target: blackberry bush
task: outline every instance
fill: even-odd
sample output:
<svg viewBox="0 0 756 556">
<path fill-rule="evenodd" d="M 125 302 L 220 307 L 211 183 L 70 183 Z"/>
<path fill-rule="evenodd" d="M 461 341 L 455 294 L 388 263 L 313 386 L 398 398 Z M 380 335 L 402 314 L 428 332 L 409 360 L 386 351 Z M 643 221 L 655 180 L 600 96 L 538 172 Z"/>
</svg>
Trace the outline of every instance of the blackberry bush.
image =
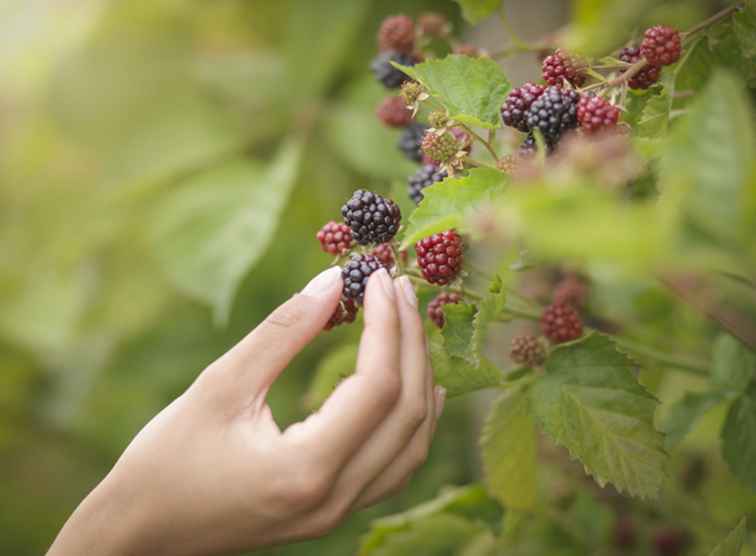
<svg viewBox="0 0 756 556">
<path fill-rule="evenodd" d="M 345 222 L 351 229 L 354 240 L 361 245 L 384 243 L 390 241 L 398 231 L 401 219 L 400 209 L 394 202 L 370 191 L 362 190 L 357 190 L 343 206 L 341 210 Z"/>
</svg>

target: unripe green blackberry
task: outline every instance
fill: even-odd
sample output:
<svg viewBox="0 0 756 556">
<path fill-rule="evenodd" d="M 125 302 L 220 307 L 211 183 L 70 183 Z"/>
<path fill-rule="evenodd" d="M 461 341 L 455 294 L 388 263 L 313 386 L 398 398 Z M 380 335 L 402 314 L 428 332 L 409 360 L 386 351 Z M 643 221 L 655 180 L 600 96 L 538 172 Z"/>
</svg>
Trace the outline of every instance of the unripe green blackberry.
<svg viewBox="0 0 756 556">
<path fill-rule="evenodd" d="M 351 197 L 342 207 L 341 211 L 345 222 L 351 229 L 354 240 L 361 245 L 386 243 L 391 240 L 395 235 L 399 228 L 401 217 L 400 209 L 396 203 L 373 192 L 364 190 L 356 190 Z"/>
<path fill-rule="evenodd" d="M 449 118 L 445 111 L 438 110 L 429 114 L 428 119 L 429 124 L 433 128 L 440 129 L 446 127 L 449 122 Z"/>
<path fill-rule="evenodd" d="M 513 338 L 511 346 L 510 357 L 516 363 L 530 367 L 534 367 L 542 365 L 546 359 L 546 349 L 541 340 L 537 337 L 533 335 L 521 335 Z"/>
<path fill-rule="evenodd" d="M 421 149 L 424 154 L 437 163 L 444 163 L 450 161 L 458 151 L 457 139 L 451 133 L 444 129 L 438 130 L 431 129 L 427 131 L 421 144 Z"/>
<path fill-rule="evenodd" d="M 423 86 L 419 83 L 415 81 L 406 81 L 401 85 L 400 96 L 404 99 L 407 106 L 415 105 L 418 101 L 422 100 L 422 97 L 427 94 Z"/>
</svg>

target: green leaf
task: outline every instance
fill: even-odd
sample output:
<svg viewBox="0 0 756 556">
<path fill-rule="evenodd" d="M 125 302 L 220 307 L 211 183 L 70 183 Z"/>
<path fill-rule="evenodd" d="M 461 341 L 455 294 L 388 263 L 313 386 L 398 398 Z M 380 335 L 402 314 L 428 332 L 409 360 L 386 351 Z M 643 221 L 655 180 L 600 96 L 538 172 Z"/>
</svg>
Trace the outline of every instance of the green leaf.
<svg viewBox="0 0 756 556">
<path fill-rule="evenodd" d="M 189 295 L 212 306 L 216 323 L 223 323 L 227 320 L 235 291 L 242 278 L 265 251 L 273 235 L 281 212 L 285 206 L 297 175 L 302 149 L 301 141 L 291 140 L 285 143 L 267 169 L 256 162 L 239 159 L 200 173 L 167 194 L 156 207 L 152 232 L 154 251 L 165 273 L 177 288 Z"/>
<path fill-rule="evenodd" d="M 668 128 L 669 123 L 670 101 L 665 91 L 663 93 L 649 98 L 643 107 L 635 129 L 638 136 L 651 138 L 658 137 L 665 134 Z"/>
<path fill-rule="evenodd" d="M 752 489 L 756 491 L 756 385 L 751 385 L 748 391 L 743 394 L 734 402 L 727 415 L 722 431 L 722 452 L 724 458 L 737 478 Z"/>
<path fill-rule="evenodd" d="M 482 357 L 478 363 L 474 364 L 464 358 L 452 356 L 448 353 L 443 334 L 440 330 L 435 330 L 430 336 L 430 351 L 436 382 L 447 389 L 447 397 L 452 397 L 478 390 L 495 386 L 501 382 L 501 371 L 487 359 Z"/>
<path fill-rule="evenodd" d="M 756 374 L 756 355 L 733 337 L 727 334 L 721 334 L 716 340 L 713 351 L 712 383 L 716 388 L 726 391 L 740 393 L 744 392 Z"/>
<path fill-rule="evenodd" d="M 474 168 L 465 177 L 449 178 L 423 189 L 424 198 L 418 207 L 409 217 L 402 248 L 406 249 L 417 241 L 438 232 L 455 228 L 460 229 L 468 216 L 480 204 L 491 199 L 494 195 L 502 190 L 507 181 L 506 175 L 496 170 L 485 168 Z"/>
<path fill-rule="evenodd" d="M 658 401 L 638 383 L 633 373 L 637 366 L 616 348 L 607 336 L 593 334 L 579 341 L 560 346 L 553 351 L 546 364 L 546 373 L 535 382 L 532 391 L 532 401 L 535 414 L 546 432 L 558 443 L 565 446 L 571 454 L 582 462 L 585 468 L 603 487 L 609 481 L 620 491 L 644 498 L 653 498 L 657 496 L 664 478 L 664 465 L 666 457 L 662 447 L 663 441 L 662 435 L 654 429 L 653 420 Z"/>
<path fill-rule="evenodd" d="M 477 362 L 485 351 L 488 335 L 489 327 L 501 314 L 505 306 L 506 298 L 506 292 L 502 284 L 501 278 L 498 275 L 494 280 L 489 289 L 489 294 L 477 304 L 478 310 L 474 317 L 472 330 L 472 334 L 470 348 L 475 361 Z"/>
<path fill-rule="evenodd" d="M 483 427 L 481 438 L 482 457 L 486 480 L 489 490 L 505 507 L 521 510 L 530 510 L 535 506 L 537 485 L 536 472 L 536 432 L 531 412 L 529 395 L 526 388 L 516 386 L 507 390 L 495 401 Z"/>
<path fill-rule="evenodd" d="M 461 55 L 451 55 L 441 59 L 433 59 L 411 67 L 396 65 L 405 73 L 425 86 L 431 95 L 440 101 L 448 111 L 450 118 L 464 124 L 492 129 L 500 126 L 500 109 L 510 90 L 511 86 L 499 65 L 491 58 L 473 58 Z"/>
<path fill-rule="evenodd" d="M 742 518 L 734 530 L 732 530 L 724 540 L 711 552 L 709 556 L 740 556 L 743 547 L 745 543 L 747 534 L 746 519 Z"/>
<path fill-rule="evenodd" d="M 709 392 L 701 393 L 687 392 L 683 397 L 672 405 L 664 421 L 663 429 L 665 433 L 665 448 L 671 449 L 677 446 L 690 431 L 693 423 L 725 399 L 720 392 Z"/>
<path fill-rule="evenodd" d="M 709 41 L 703 36 L 691 46 L 687 48 L 684 56 L 675 68 L 675 91 L 683 91 L 698 92 L 705 87 L 716 65 L 716 60 L 709 47 Z"/>
<path fill-rule="evenodd" d="M 408 528 L 387 537 L 382 546 L 374 550 L 363 551 L 359 554 L 366 556 L 416 556 L 420 554 L 427 556 L 447 556 L 456 553 L 463 548 L 474 538 L 486 530 L 482 524 L 466 520 L 458 516 L 446 514 L 439 514 L 417 522 Z"/>
<path fill-rule="evenodd" d="M 493 14 L 498 9 L 501 4 L 501 0 L 455 0 L 462 8 L 463 17 L 470 23 L 474 25 Z"/>
<path fill-rule="evenodd" d="M 472 365 L 476 364 L 477 360 L 472 351 L 473 320 L 476 313 L 476 306 L 459 303 L 457 304 L 448 304 L 443 308 L 445 319 L 444 326 L 442 332 L 447 353 L 451 356 L 463 359 Z"/>
<path fill-rule="evenodd" d="M 320 361 L 315 371 L 315 375 L 304 398 L 305 407 L 309 410 L 316 410 L 329 397 L 340 381 L 354 372 L 358 350 L 358 345 L 348 344 L 339 347 L 328 354 Z"/>
</svg>

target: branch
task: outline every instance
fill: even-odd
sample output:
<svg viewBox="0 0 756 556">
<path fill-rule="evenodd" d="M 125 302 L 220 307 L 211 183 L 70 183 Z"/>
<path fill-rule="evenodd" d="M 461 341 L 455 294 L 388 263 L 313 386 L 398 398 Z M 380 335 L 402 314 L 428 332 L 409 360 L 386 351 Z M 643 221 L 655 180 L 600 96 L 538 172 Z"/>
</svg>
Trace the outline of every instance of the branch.
<svg viewBox="0 0 756 556">
<path fill-rule="evenodd" d="M 713 25 L 726 18 L 738 11 L 741 11 L 744 7 L 744 2 L 739 2 L 724 9 L 703 21 L 681 34 L 682 39 L 686 39 L 690 36 Z"/>
</svg>

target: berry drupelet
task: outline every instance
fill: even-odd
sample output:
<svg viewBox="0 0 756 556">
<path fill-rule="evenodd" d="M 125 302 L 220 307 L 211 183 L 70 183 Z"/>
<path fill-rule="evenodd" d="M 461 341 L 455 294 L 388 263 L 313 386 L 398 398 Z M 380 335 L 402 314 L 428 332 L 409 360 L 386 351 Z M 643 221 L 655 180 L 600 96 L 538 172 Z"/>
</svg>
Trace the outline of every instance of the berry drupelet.
<svg viewBox="0 0 756 556">
<path fill-rule="evenodd" d="M 326 331 L 343 324 L 349 324 L 355 321 L 358 311 L 358 307 L 353 299 L 342 297 L 334 312 L 324 327 Z"/>
<path fill-rule="evenodd" d="M 321 245 L 322 250 L 327 253 L 338 256 L 346 254 L 351 248 L 353 244 L 352 231 L 350 227 L 344 224 L 331 221 L 324 225 L 318 232 L 316 236 Z"/>
<path fill-rule="evenodd" d="M 372 256 L 376 257 L 387 270 L 391 270 L 395 264 L 394 252 L 390 243 L 382 243 L 374 248 L 370 253 Z"/>
<path fill-rule="evenodd" d="M 455 230 L 449 230 L 444 232 L 438 233 L 418 241 L 415 246 L 417 261 L 423 276 L 430 284 L 446 285 L 455 279 L 461 270 L 463 259 L 463 245 L 461 237 Z"/>
<path fill-rule="evenodd" d="M 542 365 L 546 359 L 546 351 L 545 347 L 540 339 L 533 335 L 521 335 L 513 338 L 511 345 L 510 358 L 516 363 L 530 367 Z"/>
<path fill-rule="evenodd" d="M 412 121 L 412 113 L 407 107 L 402 97 L 396 96 L 391 96 L 384 99 L 377 108 L 376 114 L 381 122 L 390 127 L 404 127 Z"/>
<path fill-rule="evenodd" d="M 629 87 L 633 89 L 647 89 L 658 81 L 661 73 L 661 67 L 649 64 L 643 68 L 640 72 L 633 76 L 628 82 Z M 640 48 L 634 47 L 623 48 L 619 55 L 619 59 L 629 64 L 633 64 L 639 61 L 642 57 L 640 52 Z"/>
<path fill-rule="evenodd" d="M 396 203 L 373 192 L 364 190 L 356 190 L 352 196 L 342 207 L 341 212 L 345 222 L 351 229 L 354 240 L 361 245 L 385 243 L 391 240 L 395 235 L 399 228 L 401 217 L 400 209 Z"/>
<path fill-rule="evenodd" d="M 576 87 L 582 86 L 586 78 L 585 69 L 585 65 L 562 50 L 557 50 L 555 53 L 545 58 L 542 65 L 542 71 L 544 80 L 550 85 L 555 86 L 562 86 L 564 80 Z"/>
<path fill-rule="evenodd" d="M 412 123 L 403 130 L 399 138 L 397 145 L 401 152 L 410 160 L 414 162 L 421 162 L 423 158 L 423 154 L 421 148 L 423 138 L 428 128 L 424 124 Z"/>
<path fill-rule="evenodd" d="M 552 86 L 547 88 L 541 96 L 532 103 L 527 113 L 527 124 L 531 130 L 539 129 L 543 135 L 546 142 L 549 146 L 555 146 L 565 131 L 576 128 L 578 124 L 577 115 L 577 106 L 580 94 L 573 90 L 562 89 Z"/>
<path fill-rule="evenodd" d="M 601 97 L 590 95 L 583 95 L 578 102 L 577 111 L 577 116 L 581 129 L 586 133 L 590 134 L 614 128 L 619 121 L 620 113 L 620 109 Z"/>
<path fill-rule="evenodd" d="M 462 300 L 462 296 L 458 293 L 454 292 L 448 292 L 442 291 L 433 299 L 429 303 L 427 307 L 427 313 L 430 320 L 440 328 L 443 328 L 445 321 L 443 307 L 448 304 L 457 304 Z"/>
<path fill-rule="evenodd" d="M 679 60 L 682 50 L 682 44 L 680 32 L 675 29 L 667 26 L 657 25 L 646 30 L 640 48 L 640 54 L 646 59 L 649 64 L 656 66 L 661 66 L 670 65 Z"/>
<path fill-rule="evenodd" d="M 350 261 L 342 268 L 343 290 L 343 298 L 361 305 L 364 300 L 365 290 L 370 276 L 383 267 L 379 259 L 371 255 L 353 255 Z"/>
<path fill-rule="evenodd" d="M 378 42 L 380 51 L 395 51 L 409 54 L 413 52 L 415 36 L 415 26 L 413 21 L 409 16 L 403 15 L 389 16 L 383 20 L 378 32 Z"/>
<path fill-rule="evenodd" d="M 554 303 L 545 309 L 542 314 L 541 321 L 541 326 L 543 334 L 554 344 L 562 343 L 574 340 L 582 336 L 583 330 L 582 323 L 579 314 L 571 305 Z"/>
<path fill-rule="evenodd" d="M 522 86 L 511 91 L 501 109 L 501 116 L 504 124 L 523 132 L 528 132 L 530 129 L 527 122 L 526 114 L 533 102 L 539 98 L 545 90 L 544 86 L 527 82 Z"/>
<path fill-rule="evenodd" d="M 448 175 L 446 171 L 433 164 L 426 164 L 419 169 L 415 174 L 408 179 L 408 187 L 409 197 L 418 205 L 423 198 L 423 190 L 434 183 L 444 180 Z"/>
<path fill-rule="evenodd" d="M 409 77 L 401 71 L 393 66 L 390 62 L 395 62 L 407 66 L 413 66 L 416 62 L 416 58 L 412 55 L 394 51 L 387 51 L 379 54 L 371 63 L 371 67 L 376 79 L 389 89 L 394 89 L 398 88 L 405 82 L 409 80 Z"/>
</svg>

